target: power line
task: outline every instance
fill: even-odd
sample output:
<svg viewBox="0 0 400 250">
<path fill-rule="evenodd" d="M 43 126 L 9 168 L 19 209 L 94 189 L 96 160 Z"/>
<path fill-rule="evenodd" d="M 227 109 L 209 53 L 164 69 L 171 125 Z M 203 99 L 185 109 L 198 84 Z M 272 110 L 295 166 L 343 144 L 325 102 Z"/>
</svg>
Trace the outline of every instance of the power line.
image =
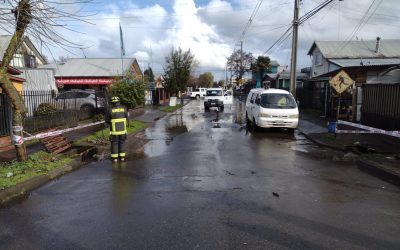
<svg viewBox="0 0 400 250">
<path fill-rule="evenodd" d="M 348 46 L 348 45 L 353 39 L 357 34 L 370 19 L 371 17 L 379 7 L 382 2 L 382 0 L 380 0 L 380 1 L 376 7 L 375 10 L 374 9 L 369 17 L 368 16 L 368 15 L 373 6 L 376 1 L 377 0 L 372 0 L 372 1 L 368 8 L 358 23 L 355 27 L 352 32 L 346 40 L 346 41 L 343 46 L 340 47 L 339 50 L 343 50 L 344 48 Z"/>
<path fill-rule="evenodd" d="M 251 15 L 242 32 L 239 41 L 243 41 L 244 38 L 246 34 L 247 30 L 251 25 L 259 10 L 263 1 L 264 0 L 260 0 L 256 5 Z"/>
<path fill-rule="evenodd" d="M 334 1 L 335 0 L 326 0 L 317 6 L 313 9 L 308 12 L 298 19 L 299 25 L 301 25 L 305 22 L 311 18 L 325 7 Z M 293 24 L 273 43 L 266 51 L 265 51 L 263 55 L 265 55 L 273 48 L 280 45 L 290 36 L 290 32 L 293 26 Z"/>
</svg>

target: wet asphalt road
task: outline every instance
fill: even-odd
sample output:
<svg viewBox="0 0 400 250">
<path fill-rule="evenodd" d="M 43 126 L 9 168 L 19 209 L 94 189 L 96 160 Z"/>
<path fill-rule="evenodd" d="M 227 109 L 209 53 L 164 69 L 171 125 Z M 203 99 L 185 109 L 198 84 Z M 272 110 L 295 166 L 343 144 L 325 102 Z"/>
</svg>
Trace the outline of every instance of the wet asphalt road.
<svg viewBox="0 0 400 250">
<path fill-rule="evenodd" d="M 398 188 L 358 170 L 351 162 L 334 161 L 328 157 L 330 152 L 312 145 L 299 134 L 291 135 L 283 131 L 267 131 L 248 133 L 243 125 L 238 102 L 219 115 L 218 124 L 214 121 L 217 117 L 215 110 L 205 114 L 200 101 L 192 101 L 184 109 L 159 120 L 154 127 L 145 131 L 150 141 L 144 148 L 144 158 L 133 159 L 132 154 L 127 164 L 113 165 L 108 161 L 93 163 L 46 185 L 36 190 L 27 198 L 0 210 L 0 249 L 235 249 L 400 249 L 400 193 Z"/>
</svg>

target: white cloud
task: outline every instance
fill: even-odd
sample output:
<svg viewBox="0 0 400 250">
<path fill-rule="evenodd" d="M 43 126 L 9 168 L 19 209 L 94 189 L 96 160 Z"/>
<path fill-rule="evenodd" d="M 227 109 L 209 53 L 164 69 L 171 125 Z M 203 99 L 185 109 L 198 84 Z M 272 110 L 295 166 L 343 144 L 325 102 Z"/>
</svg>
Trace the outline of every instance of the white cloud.
<svg viewBox="0 0 400 250">
<path fill-rule="evenodd" d="M 230 55 L 258 0 L 211 0 L 204 4 L 196 5 L 194 0 L 175 0 L 170 2 L 164 1 L 144 7 L 140 7 L 133 1 L 125 1 L 122 6 L 112 2 L 99 8 L 100 13 L 93 17 L 88 17 L 95 25 L 80 23 L 70 23 L 72 28 L 85 33 L 85 35 L 63 31 L 67 38 L 80 43 L 89 48 L 83 50 L 88 57 L 120 57 L 119 22 L 122 25 L 127 56 L 135 56 L 142 62 L 141 66 L 152 62 L 155 73 L 161 73 L 165 56 L 170 52 L 171 48 L 181 46 L 183 50 L 190 49 L 200 63 L 198 73 L 205 69 L 210 69 L 223 75 L 223 71 L 226 61 L 226 57 Z M 306 53 L 314 40 L 343 40 L 348 38 L 373 0 L 365 1 L 346 0 L 341 2 L 335 1 L 299 28 L 299 35 L 298 65 L 302 67 L 310 64 L 310 60 Z M 264 1 L 256 17 L 247 31 L 243 43 L 244 50 L 257 55 L 264 53 L 271 44 L 278 39 L 291 23 L 293 18 L 293 1 L 281 0 L 274 1 Z M 377 0 L 370 12 L 379 6 L 368 22 L 353 38 L 368 40 L 379 36 L 383 39 L 400 38 L 398 30 L 400 23 L 400 8 L 396 0 L 389 0 L 383 1 Z M 266 54 L 284 66 L 290 63 L 290 53 L 291 37 L 283 43 Z M 300 17 L 323 1 L 319 0 L 303 1 L 300 11 Z M 69 54 L 59 49 L 52 49 L 54 56 Z M 72 57 L 83 56 L 81 50 L 77 49 Z"/>
</svg>

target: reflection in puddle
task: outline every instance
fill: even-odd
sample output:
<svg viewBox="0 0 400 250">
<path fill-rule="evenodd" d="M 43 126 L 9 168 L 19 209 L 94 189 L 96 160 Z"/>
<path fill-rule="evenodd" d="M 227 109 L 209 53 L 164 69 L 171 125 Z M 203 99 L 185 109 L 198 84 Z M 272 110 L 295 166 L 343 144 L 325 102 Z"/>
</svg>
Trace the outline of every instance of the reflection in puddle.
<svg viewBox="0 0 400 250">
<path fill-rule="evenodd" d="M 186 110 L 179 110 L 175 112 L 170 114 L 163 118 L 157 121 L 154 127 L 146 129 L 146 137 L 150 140 L 144 147 L 144 152 L 147 157 L 153 157 L 161 155 L 165 152 L 168 147 L 173 141 L 175 137 L 188 132 L 192 130 L 196 125 L 204 121 L 204 119 L 197 110 L 198 107 L 194 105 L 196 103 L 189 103 L 184 109 Z"/>
<path fill-rule="evenodd" d="M 321 154 L 321 149 L 308 141 L 302 135 L 297 132 L 293 133 L 282 129 L 261 129 L 256 132 L 249 132 L 245 123 L 245 116 L 244 103 L 236 102 L 229 110 L 226 106 L 223 112 L 215 110 L 209 112 L 205 112 L 201 101 L 194 101 L 185 106 L 184 110 L 179 110 L 164 117 L 156 122 L 154 127 L 149 128 L 145 131 L 146 137 L 149 141 L 144 147 L 144 155 L 148 157 L 153 157 L 163 155 L 174 141 L 175 137 L 189 132 L 194 129 L 198 129 L 202 131 L 209 128 L 214 129 L 240 132 L 254 142 L 251 143 L 259 143 L 274 147 L 283 147 L 293 152 L 312 154 Z M 218 136 L 220 133 L 215 132 L 214 136 Z"/>
</svg>

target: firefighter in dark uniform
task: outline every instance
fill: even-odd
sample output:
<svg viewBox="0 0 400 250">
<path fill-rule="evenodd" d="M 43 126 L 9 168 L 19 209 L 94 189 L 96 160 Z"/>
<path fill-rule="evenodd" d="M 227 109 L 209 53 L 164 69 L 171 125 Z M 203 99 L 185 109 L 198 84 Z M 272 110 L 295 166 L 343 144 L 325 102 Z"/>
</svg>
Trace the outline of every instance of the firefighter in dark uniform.
<svg viewBox="0 0 400 250">
<path fill-rule="evenodd" d="M 111 107 L 107 115 L 106 122 L 110 124 L 110 130 L 111 152 L 111 158 L 113 162 L 117 162 L 118 160 L 125 161 L 126 154 L 124 146 L 124 143 L 127 137 L 128 114 L 126 106 L 121 105 L 119 97 L 112 97 L 111 102 Z"/>
</svg>

